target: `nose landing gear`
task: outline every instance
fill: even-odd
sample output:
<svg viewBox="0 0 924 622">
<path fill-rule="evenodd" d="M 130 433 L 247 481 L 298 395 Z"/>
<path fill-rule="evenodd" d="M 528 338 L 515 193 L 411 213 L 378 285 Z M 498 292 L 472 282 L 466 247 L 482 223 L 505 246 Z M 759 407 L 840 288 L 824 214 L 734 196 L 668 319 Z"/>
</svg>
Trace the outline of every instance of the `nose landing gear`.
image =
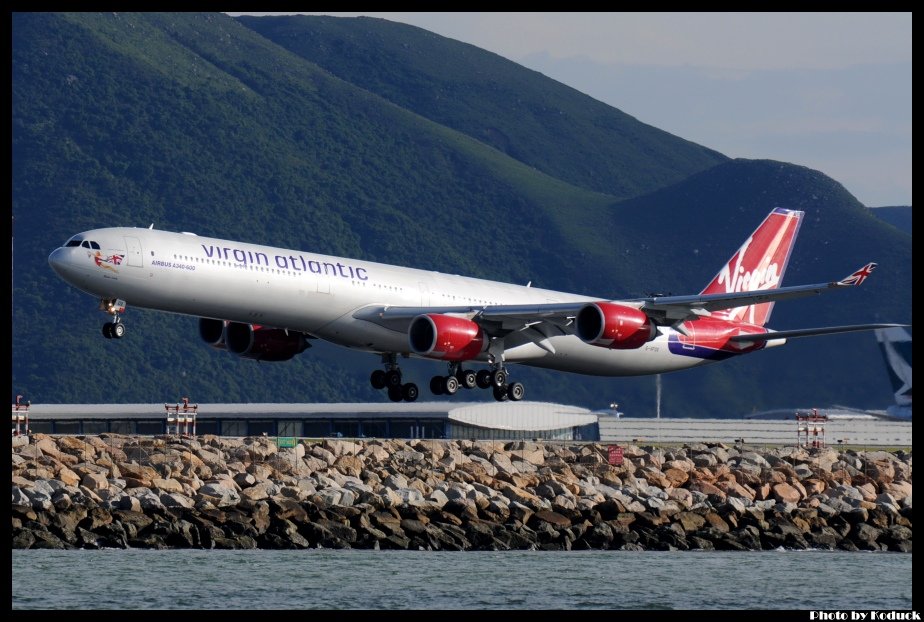
<svg viewBox="0 0 924 622">
<path fill-rule="evenodd" d="M 113 316 L 113 321 L 105 323 L 102 328 L 102 333 L 105 338 L 110 339 L 119 339 L 123 338 L 126 332 L 126 325 L 121 321 L 120 314 L 125 311 L 125 302 L 119 299 L 101 299 L 100 304 L 100 310 Z"/>
</svg>

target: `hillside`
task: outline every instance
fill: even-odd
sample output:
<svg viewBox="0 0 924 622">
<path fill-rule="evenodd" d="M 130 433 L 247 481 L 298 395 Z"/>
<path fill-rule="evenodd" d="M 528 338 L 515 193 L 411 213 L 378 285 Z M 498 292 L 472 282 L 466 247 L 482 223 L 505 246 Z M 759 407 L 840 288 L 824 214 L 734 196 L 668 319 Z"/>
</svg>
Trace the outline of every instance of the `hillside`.
<svg viewBox="0 0 924 622">
<path fill-rule="evenodd" d="M 347 81 L 429 119 L 466 134 L 548 174 L 578 186 L 626 199 L 675 182 L 726 160 L 723 155 L 643 123 L 613 107 L 490 52 L 410 25 L 374 18 L 339 18 L 322 16 L 240 17 L 238 21 L 278 44 Z"/>
<path fill-rule="evenodd" d="M 479 139 L 476 127 L 462 128 L 462 106 L 440 121 L 432 107 L 398 102 L 402 83 L 426 84 L 431 74 L 413 62 L 395 75 L 392 91 L 351 81 L 376 69 L 377 54 L 355 54 L 348 36 L 342 45 L 355 75 L 323 68 L 223 14 L 13 14 L 12 206 L 14 219 L 12 389 L 35 402 L 171 402 L 185 394 L 198 401 L 382 401 L 367 383 L 377 357 L 320 344 L 286 364 L 258 364 L 213 351 L 197 340 L 196 319 L 129 309 L 130 338 L 117 342 L 101 339 L 97 302 L 62 283 L 47 266 L 47 254 L 77 231 L 108 225 L 149 226 L 420 267 L 608 297 L 663 291 L 695 293 L 773 206 L 805 209 L 809 212 L 785 283 L 814 282 L 840 276 L 873 258 L 883 266 L 860 291 L 780 305 L 772 323 L 779 328 L 872 321 L 910 321 L 910 237 L 872 218 L 839 184 L 815 171 L 777 162 L 733 161 L 644 125 L 552 81 L 476 48 L 392 25 L 351 20 L 324 26 L 332 31 L 358 26 L 359 51 L 379 39 L 385 55 L 412 35 L 428 40 L 428 55 L 454 59 L 460 77 L 477 83 L 479 67 L 516 85 L 529 107 L 557 96 L 570 112 L 553 133 L 508 127 L 519 157 Z M 870 334 L 808 340 L 713 368 L 665 377 L 665 402 L 671 415 L 732 415 L 803 400 L 877 406 L 889 398 L 889 386 Z M 633 416 L 652 413 L 654 379 L 598 379 L 516 368 L 531 398 L 599 407 L 617 400 Z M 607 170 L 622 170 L 640 144 L 659 165 L 641 164 L 609 195 L 570 171 L 577 152 L 594 179 Z M 492 100 L 487 88 L 471 101 L 473 120 L 509 105 L 509 93 Z M 602 115 L 625 124 L 607 135 L 610 151 L 600 153 L 599 134 L 587 124 Z M 406 366 L 422 385 L 439 368 L 431 361 L 413 361 Z M 530 160 L 524 153 L 543 154 L 544 162 Z"/>
<path fill-rule="evenodd" d="M 872 209 L 872 213 L 879 218 L 910 235 L 912 232 L 912 206 L 893 206 L 879 207 Z"/>
</svg>

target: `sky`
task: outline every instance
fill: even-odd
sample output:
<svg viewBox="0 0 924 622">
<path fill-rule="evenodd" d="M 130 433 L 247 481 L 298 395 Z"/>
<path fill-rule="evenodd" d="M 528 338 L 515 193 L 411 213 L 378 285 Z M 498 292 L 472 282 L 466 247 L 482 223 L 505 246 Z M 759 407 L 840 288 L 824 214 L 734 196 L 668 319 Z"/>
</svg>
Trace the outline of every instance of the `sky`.
<svg viewBox="0 0 924 622">
<path fill-rule="evenodd" d="M 366 15 L 406 23 L 488 50 L 543 74 L 628 113 L 639 120 L 732 157 L 781 160 L 820 170 L 840 183 L 866 206 L 912 205 L 911 73 L 912 13 L 423 13 L 324 13 L 339 16 Z"/>
</svg>

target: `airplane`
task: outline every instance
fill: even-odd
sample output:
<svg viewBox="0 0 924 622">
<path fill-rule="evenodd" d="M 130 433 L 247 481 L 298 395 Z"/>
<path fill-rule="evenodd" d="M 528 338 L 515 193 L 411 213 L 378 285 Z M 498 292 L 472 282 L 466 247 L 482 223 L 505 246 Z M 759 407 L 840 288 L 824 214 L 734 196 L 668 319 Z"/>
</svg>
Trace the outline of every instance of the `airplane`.
<svg viewBox="0 0 924 622">
<path fill-rule="evenodd" d="M 886 412 L 889 418 L 904 420 L 912 420 L 912 337 L 906 328 L 887 328 L 874 331 L 882 351 L 886 366 L 893 388 L 895 403 L 887 407 Z"/>
<path fill-rule="evenodd" d="M 661 295 L 613 300 L 404 267 L 154 229 L 118 227 L 91 230 L 75 235 L 49 255 L 50 266 L 65 282 L 101 300 L 99 308 L 113 318 L 102 327 L 105 338 L 123 339 L 127 328 L 122 318 L 128 303 L 141 308 L 199 317 L 199 335 L 207 344 L 245 358 L 267 361 L 287 361 L 307 349 L 312 338 L 380 355 L 382 367 L 371 372 L 372 387 L 386 390 L 391 401 L 415 401 L 420 393 L 416 384 L 403 381 L 398 359 L 414 356 L 446 363 L 448 373 L 432 377 L 429 388 L 434 395 L 453 395 L 461 388 L 491 389 L 496 401 L 521 400 L 525 394 L 524 384 L 511 380 L 507 364 L 519 364 L 598 376 L 648 375 L 681 370 L 784 344 L 790 338 L 902 326 L 897 324 L 870 324 L 773 331 L 765 326 L 775 302 L 860 285 L 877 266 L 871 262 L 841 280 L 804 286 L 780 286 L 804 212 L 774 208 L 701 292 L 695 295 Z M 471 364 L 488 365 L 476 373 Z"/>
</svg>

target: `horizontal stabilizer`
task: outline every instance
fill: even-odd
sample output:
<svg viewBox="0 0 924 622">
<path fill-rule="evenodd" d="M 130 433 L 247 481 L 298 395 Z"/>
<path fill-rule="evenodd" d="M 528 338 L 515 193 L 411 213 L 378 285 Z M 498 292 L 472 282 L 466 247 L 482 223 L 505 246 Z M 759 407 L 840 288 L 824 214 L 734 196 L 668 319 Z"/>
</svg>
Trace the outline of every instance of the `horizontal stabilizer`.
<svg viewBox="0 0 924 622">
<path fill-rule="evenodd" d="M 816 295 L 829 290 L 861 285 L 875 268 L 877 264 L 871 262 L 841 280 L 815 284 L 749 291 L 740 291 L 725 293 L 653 297 L 634 300 L 642 302 L 641 309 L 658 323 L 675 325 L 682 321 L 691 320 L 714 311 L 736 308 Z M 876 328 L 871 325 L 870 329 Z"/>
<path fill-rule="evenodd" d="M 774 331 L 758 334 L 743 334 L 730 337 L 728 341 L 737 342 L 756 342 L 811 336 L 890 328 L 895 328 L 905 326 L 900 324 L 865 324 L 861 325 L 853 325 L 802 329 L 783 331 Z"/>
</svg>

